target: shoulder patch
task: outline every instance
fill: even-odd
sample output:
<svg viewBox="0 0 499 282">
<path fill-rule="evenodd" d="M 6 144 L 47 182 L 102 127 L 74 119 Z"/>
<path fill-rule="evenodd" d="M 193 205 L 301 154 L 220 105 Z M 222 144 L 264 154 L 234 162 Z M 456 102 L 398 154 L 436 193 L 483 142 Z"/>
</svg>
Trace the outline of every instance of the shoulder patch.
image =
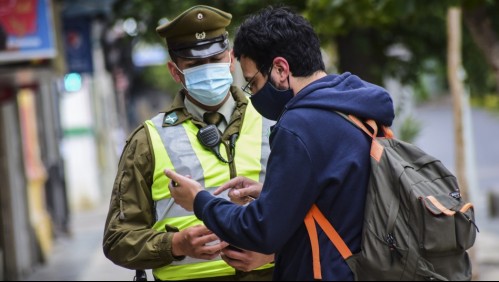
<svg viewBox="0 0 499 282">
<path fill-rule="evenodd" d="M 166 116 L 165 117 L 163 122 L 167 124 L 173 125 L 178 119 L 178 117 L 176 113 L 177 112 L 173 112 L 171 113 Z"/>
</svg>

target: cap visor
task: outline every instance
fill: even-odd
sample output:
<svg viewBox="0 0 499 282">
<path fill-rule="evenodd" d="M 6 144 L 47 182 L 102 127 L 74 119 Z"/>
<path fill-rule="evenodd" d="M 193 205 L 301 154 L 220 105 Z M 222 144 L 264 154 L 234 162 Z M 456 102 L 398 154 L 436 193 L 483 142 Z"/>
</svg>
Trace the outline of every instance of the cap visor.
<svg viewBox="0 0 499 282">
<path fill-rule="evenodd" d="M 187 48 L 172 50 L 170 50 L 174 55 L 183 58 L 190 59 L 205 58 L 213 56 L 219 54 L 228 49 L 229 43 L 228 45 L 228 40 L 223 40 L 225 41 L 221 41 L 204 45 Z"/>
</svg>

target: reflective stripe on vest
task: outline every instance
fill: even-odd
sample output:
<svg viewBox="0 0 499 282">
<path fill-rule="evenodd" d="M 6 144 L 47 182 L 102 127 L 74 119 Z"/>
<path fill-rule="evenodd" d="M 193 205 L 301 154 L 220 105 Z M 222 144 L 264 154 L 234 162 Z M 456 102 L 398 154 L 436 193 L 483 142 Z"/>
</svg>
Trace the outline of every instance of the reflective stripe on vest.
<svg viewBox="0 0 499 282">
<path fill-rule="evenodd" d="M 210 150 L 204 148 L 198 141 L 196 135 L 199 129 L 189 120 L 177 126 L 162 127 L 164 114 L 160 114 L 145 123 L 148 129 L 154 152 L 154 171 L 152 193 L 155 204 L 157 222 L 153 228 L 159 231 L 165 231 L 165 225 L 175 226 L 180 230 L 202 223 L 193 213 L 187 211 L 175 204 L 169 192 L 168 186 L 169 180 L 162 172 L 166 167 L 184 175 L 189 175 L 211 193 L 219 186 L 230 179 L 230 170 L 228 164 L 220 162 Z M 268 140 L 272 123 L 260 116 L 252 106 L 248 104 L 243 122 L 235 148 L 235 162 L 238 175 L 242 175 L 263 183 L 268 157 L 270 150 Z M 154 276 L 162 280 L 178 280 L 224 276 L 234 275 L 235 271 L 219 257 L 213 260 L 201 260 L 188 257 L 181 261 L 175 261 L 170 265 L 153 270 Z M 225 148 L 221 144 L 220 153 L 226 158 Z M 222 197 L 227 198 L 227 193 L 223 193 Z M 268 265 L 262 268 L 271 267 Z"/>
</svg>

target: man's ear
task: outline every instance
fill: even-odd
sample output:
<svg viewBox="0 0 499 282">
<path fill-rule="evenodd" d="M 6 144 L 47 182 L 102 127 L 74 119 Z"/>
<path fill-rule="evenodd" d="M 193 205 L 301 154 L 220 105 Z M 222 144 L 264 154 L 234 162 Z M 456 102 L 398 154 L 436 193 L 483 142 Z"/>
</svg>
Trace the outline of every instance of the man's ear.
<svg viewBox="0 0 499 282">
<path fill-rule="evenodd" d="M 282 57 L 276 57 L 273 62 L 275 68 L 278 75 L 279 80 L 282 81 L 287 80 L 287 79 L 290 74 L 289 64 L 288 63 L 286 59 Z"/>
<path fill-rule="evenodd" d="M 168 69 L 172 77 L 177 83 L 181 83 L 180 71 L 177 69 L 176 65 L 172 61 L 168 61 L 167 64 Z"/>
<path fill-rule="evenodd" d="M 233 50 L 230 50 L 229 52 L 231 65 L 230 66 L 230 72 L 234 72 L 235 70 L 235 59 L 234 55 Z"/>
</svg>

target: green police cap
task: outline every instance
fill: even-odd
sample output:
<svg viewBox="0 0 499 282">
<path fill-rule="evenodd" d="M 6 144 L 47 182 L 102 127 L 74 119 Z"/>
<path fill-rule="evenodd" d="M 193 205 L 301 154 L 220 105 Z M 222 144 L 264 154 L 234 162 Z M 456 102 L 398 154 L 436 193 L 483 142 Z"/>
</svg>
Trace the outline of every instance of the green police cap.
<svg viewBox="0 0 499 282">
<path fill-rule="evenodd" d="M 160 36 L 165 38 L 168 46 L 169 52 L 174 55 L 179 57 L 191 59 L 209 57 L 221 53 L 226 50 L 229 46 L 228 34 L 225 28 L 230 24 L 232 15 L 218 9 L 209 6 L 201 5 L 191 7 L 171 21 L 157 27 L 156 30 Z"/>
</svg>

